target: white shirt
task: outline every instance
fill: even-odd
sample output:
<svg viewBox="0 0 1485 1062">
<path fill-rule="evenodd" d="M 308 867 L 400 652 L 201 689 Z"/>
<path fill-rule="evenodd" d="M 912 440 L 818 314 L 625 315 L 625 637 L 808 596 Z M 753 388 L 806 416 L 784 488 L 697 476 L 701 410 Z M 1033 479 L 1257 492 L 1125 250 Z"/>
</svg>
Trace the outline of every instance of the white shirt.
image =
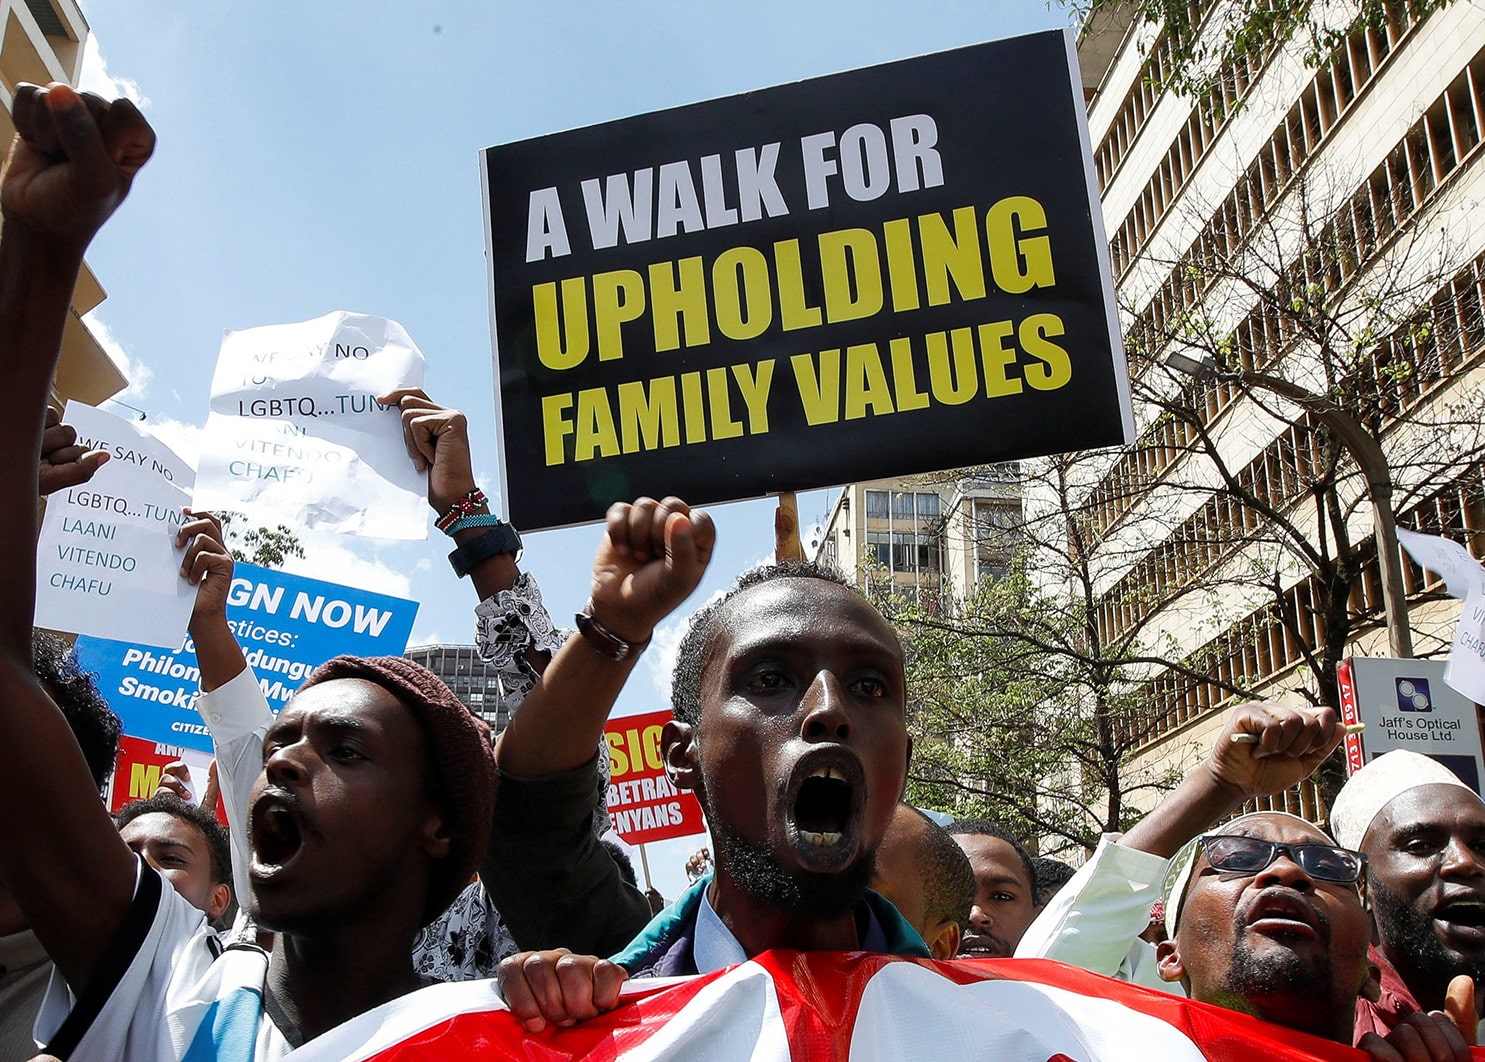
<svg viewBox="0 0 1485 1062">
<path fill-rule="evenodd" d="M 65 1052 L 69 1043 L 72 1062 L 177 1062 L 189 1058 L 207 1058 L 224 1062 L 271 1062 L 288 1054 L 292 1047 L 265 1013 L 263 1001 L 268 955 L 255 947 L 235 947 L 224 952 L 203 913 L 181 898 L 159 874 L 141 861 L 133 902 L 82 998 L 75 997 L 60 974 L 54 971 L 34 1027 L 37 1040 Z"/>
<path fill-rule="evenodd" d="M 1015 950 L 1015 957 L 1052 959 L 1141 986 L 1184 996 L 1181 983 L 1163 981 L 1158 974 L 1154 947 L 1139 937 L 1148 925 L 1151 906 L 1160 897 L 1169 860 L 1119 843 L 1122 834 L 1104 834 L 1095 853 L 1032 922 Z"/>
</svg>

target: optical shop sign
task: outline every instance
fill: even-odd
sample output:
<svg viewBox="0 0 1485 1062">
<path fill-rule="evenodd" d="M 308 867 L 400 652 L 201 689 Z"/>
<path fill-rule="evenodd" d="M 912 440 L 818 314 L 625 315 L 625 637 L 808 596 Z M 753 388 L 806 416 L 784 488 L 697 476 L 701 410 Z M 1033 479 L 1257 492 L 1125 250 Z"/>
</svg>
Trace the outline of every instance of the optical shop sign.
<svg viewBox="0 0 1485 1062">
<path fill-rule="evenodd" d="M 402 655 L 419 606 L 415 602 L 242 563 L 236 566 L 227 607 L 227 620 L 271 707 L 277 712 L 314 668 L 337 655 Z M 87 637 L 77 639 L 77 653 L 84 669 L 98 673 L 99 688 L 121 718 L 125 732 L 139 738 L 208 751 L 213 747 L 206 727 L 196 708 L 200 675 L 191 639 L 177 652 L 151 646 Z"/>
<path fill-rule="evenodd" d="M 1058 30 L 907 60 L 496 147 L 484 151 L 504 493 L 514 524 L 533 529 L 600 519 L 615 499 L 678 494 L 697 503 L 1119 443 L 1132 439 L 1132 416 L 1072 35 Z"/>
<path fill-rule="evenodd" d="M 699 802 L 693 793 L 679 790 L 667 777 L 660 751 L 660 737 L 665 723 L 673 717 L 670 711 L 662 711 L 613 719 L 606 724 L 604 736 L 609 749 L 610 783 L 607 796 L 607 807 L 615 830 L 626 843 L 634 845 L 702 833 L 705 829 Z"/>
</svg>

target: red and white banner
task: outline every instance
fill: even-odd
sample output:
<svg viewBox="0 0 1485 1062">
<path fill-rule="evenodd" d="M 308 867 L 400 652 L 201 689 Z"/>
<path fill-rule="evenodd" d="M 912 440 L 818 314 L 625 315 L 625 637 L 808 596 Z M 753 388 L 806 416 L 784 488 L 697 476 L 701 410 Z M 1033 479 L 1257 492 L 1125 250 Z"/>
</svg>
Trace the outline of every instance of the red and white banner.
<svg viewBox="0 0 1485 1062">
<path fill-rule="evenodd" d="M 936 962 L 861 953 L 811 953 L 776 951 L 721 972 L 697 977 L 631 982 L 618 1009 L 573 1027 L 528 1035 L 502 1006 L 490 981 L 437 985 L 386 1004 L 312 1041 L 288 1056 L 297 1062 L 415 1062 L 450 1059 L 739 1060 L 779 1059 L 866 1062 L 893 1059 L 995 1059 L 1004 1062 L 1244 1062 L 1259 1059 L 1341 1062 L 1366 1058 L 1361 1052 L 1227 1010 L 1126 984 L 1047 960 L 987 960 Z"/>
<path fill-rule="evenodd" d="M 669 710 L 613 719 L 605 726 L 605 739 L 608 746 L 611 778 L 606 804 L 615 831 L 627 844 L 634 845 L 702 833 L 705 829 L 699 802 L 691 792 L 678 790 L 666 776 L 660 750 L 660 736 L 664 726 L 673 716 Z"/>
</svg>

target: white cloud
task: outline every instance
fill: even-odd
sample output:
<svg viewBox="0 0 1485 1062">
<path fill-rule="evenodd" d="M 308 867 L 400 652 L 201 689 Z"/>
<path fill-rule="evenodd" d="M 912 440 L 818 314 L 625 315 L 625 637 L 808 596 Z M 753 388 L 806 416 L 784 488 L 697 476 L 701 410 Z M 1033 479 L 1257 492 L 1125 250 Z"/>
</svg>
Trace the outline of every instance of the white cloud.
<svg viewBox="0 0 1485 1062">
<path fill-rule="evenodd" d="M 675 618 L 655 628 L 651 643 L 643 657 L 646 662 L 652 684 L 664 703 L 669 703 L 672 677 L 681 641 L 689 627 L 693 613 Z M 699 611 L 720 600 L 726 593 L 722 590 L 717 590 L 694 611 Z"/>
<path fill-rule="evenodd" d="M 168 446 L 194 469 L 198 467 L 202 435 L 204 430 L 201 426 L 180 421 L 167 417 L 149 419 L 144 425 L 149 432 Z"/>
<path fill-rule="evenodd" d="M 409 649 L 424 646 L 446 644 L 451 644 L 435 629 L 431 628 L 423 631 L 415 630 L 409 641 Z"/>
<path fill-rule="evenodd" d="M 132 357 L 123 344 L 114 335 L 106 322 L 101 319 L 95 309 L 82 317 L 83 322 L 128 381 L 128 385 L 117 397 L 127 400 L 132 397 L 143 397 L 146 393 L 154 371 L 148 366 Z"/>
<path fill-rule="evenodd" d="M 374 557 L 362 556 L 347 545 L 327 535 L 301 535 L 300 540 L 307 555 L 303 558 L 289 558 L 284 567 L 291 573 L 351 586 L 361 589 L 411 599 L 411 582 L 406 573 L 396 570 Z"/>
<path fill-rule="evenodd" d="M 777 563 L 776 555 L 774 551 L 770 549 L 738 569 L 738 575 L 751 571 L 757 568 L 768 567 L 772 566 Z"/>
<path fill-rule="evenodd" d="M 415 570 L 421 573 L 430 571 L 433 567 L 430 559 L 426 557 L 422 557 L 417 560 L 414 566 Z"/>
<path fill-rule="evenodd" d="M 149 107 L 150 101 L 141 91 L 137 82 L 110 74 L 106 61 L 99 48 L 96 37 L 90 34 L 86 40 L 78 87 L 84 91 L 92 92 L 106 99 L 127 98 L 142 110 Z"/>
</svg>

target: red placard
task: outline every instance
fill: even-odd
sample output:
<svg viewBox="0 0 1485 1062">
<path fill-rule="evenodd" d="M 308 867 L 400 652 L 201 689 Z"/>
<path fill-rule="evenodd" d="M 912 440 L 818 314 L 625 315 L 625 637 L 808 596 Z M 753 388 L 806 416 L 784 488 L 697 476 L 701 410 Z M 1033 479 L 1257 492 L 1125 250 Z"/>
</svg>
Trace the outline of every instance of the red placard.
<svg viewBox="0 0 1485 1062">
<path fill-rule="evenodd" d="M 692 792 L 678 790 L 666 777 L 660 751 L 660 737 L 664 724 L 673 717 L 668 710 L 640 715 L 611 719 L 604 730 L 608 746 L 611 776 L 607 805 L 615 831 L 628 844 L 638 844 L 701 833 L 705 830 L 700 806 Z"/>
<path fill-rule="evenodd" d="M 132 800 L 149 798 L 155 793 L 164 766 L 176 760 L 188 761 L 198 797 L 207 774 L 203 762 L 209 762 L 209 757 L 185 748 L 125 735 L 121 739 L 109 794 L 108 809 L 114 814 Z M 218 822 L 224 826 L 228 825 L 224 804 L 219 795 L 215 811 Z"/>
<path fill-rule="evenodd" d="M 121 739 L 120 749 L 115 768 L 110 811 L 116 812 L 132 800 L 149 798 L 156 791 L 163 766 L 182 758 L 183 748 L 125 735 Z"/>
</svg>

